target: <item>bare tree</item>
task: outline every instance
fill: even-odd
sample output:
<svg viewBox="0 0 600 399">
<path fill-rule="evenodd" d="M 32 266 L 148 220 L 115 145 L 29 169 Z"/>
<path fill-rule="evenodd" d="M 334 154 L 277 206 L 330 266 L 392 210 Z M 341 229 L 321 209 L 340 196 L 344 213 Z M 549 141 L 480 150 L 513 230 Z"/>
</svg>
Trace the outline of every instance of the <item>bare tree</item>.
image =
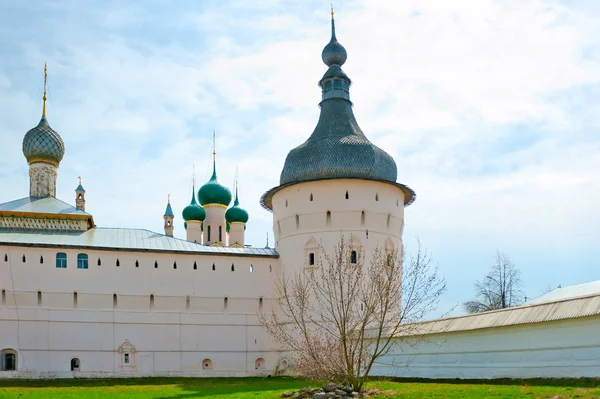
<svg viewBox="0 0 600 399">
<path fill-rule="evenodd" d="M 470 313 L 475 313 L 492 310 L 502 309 L 519 305 L 523 302 L 524 294 L 522 290 L 522 283 L 520 277 L 520 272 L 505 253 L 497 251 L 495 262 L 484 279 L 475 283 L 476 293 L 476 298 L 463 304 L 466 311 Z"/>
<path fill-rule="evenodd" d="M 276 341 L 289 350 L 294 361 L 294 372 L 304 377 L 333 380 L 351 385 L 354 390 L 360 392 L 376 360 L 388 353 L 399 336 L 411 328 L 409 323 L 420 321 L 437 306 L 440 297 L 446 290 L 445 280 L 440 276 L 427 251 L 421 249 L 420 242 L 416 254 L 404 263 L 400 251 L 378 248 L 373 251 L 368 266 L 364 262 L 364 254 L 342 239 L 329 255 L 322 244 L 316 267 L 307 268 L 301 272 L 282 277 L 277 286 L 279 296 L 280 312 L 260 315 L 261 322 Z"/>
</svg>

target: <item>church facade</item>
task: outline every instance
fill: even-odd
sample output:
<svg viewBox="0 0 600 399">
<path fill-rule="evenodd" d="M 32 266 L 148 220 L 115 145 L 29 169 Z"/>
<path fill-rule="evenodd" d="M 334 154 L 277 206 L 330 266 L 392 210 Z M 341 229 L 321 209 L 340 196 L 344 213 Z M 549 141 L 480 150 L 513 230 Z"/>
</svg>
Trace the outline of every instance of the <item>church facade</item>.
<svg viewBox="0 0 600 399">
<path fill-rule="evenodd" d="M 249 215 L 242 207 L 236 186 L 234 193 L 218 181 L 216 156 L 213 150 L 213 177 L 192 193 L 189 205 L 183 209 L 187 240 L 173 238 L 174 213 L 169 202 L 164 213 L 164 234 L 138 229 L 101 228 L 85 209 L 86 193 L 80 180 L 73 205 L 55 198 L 58 170 L 66 148 L 59 134 L 50 127 L 44 106 L 40 123 L 25 134 L 22 151 L 29 165 L 30 196 L 0 204 L 0 377 L 29 377 L 34 378 L 116 376 L 232 376 L 269 375 L 288 368 L 289 360 L 261 326 L 257 314 L 276 310 L 275 285 L 282 275 L 317 267 L 320 247 L 331 248 L 343 237 L 351 242 L 353 262 L 367 262 L 373 248 L 401 249 L 405 207 L 415 200 L 415 192 L 397 181 L 397 166 L 391 156 L 368 140 L 354 117 L 350 95 L 351 80 L 342 69 L 348 55 L 337 39 L 332 17 L 331 39 L 321 54 L 327 70 L 319 82 L 322 92 L 319 121 L 307 141 L 288 153 L 279 184 L 262 195 L 261 205 L 273 214 L 274 248 L 254 248 L 246 245 L 244 237 Z"/>
</svg>

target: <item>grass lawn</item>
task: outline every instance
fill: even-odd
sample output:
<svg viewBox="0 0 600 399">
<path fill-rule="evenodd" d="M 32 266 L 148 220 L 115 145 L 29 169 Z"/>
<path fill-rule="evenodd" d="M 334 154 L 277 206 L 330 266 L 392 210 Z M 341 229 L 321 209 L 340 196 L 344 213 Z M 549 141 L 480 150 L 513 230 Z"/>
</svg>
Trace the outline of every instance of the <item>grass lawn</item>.
<svg viewBox="0 0 600 399">
<path fill-rule="evenodd" d="M 76 398 L 121 399 L 174 398 L 178 399 L 197 398 L 242 399 L 242 398 L 271 399 L 278 398 L 282 391 L 299 389 L 312 384 L 303 380 L 278 377 L 276 378 L 163 378 L 109 379 L 31 380 L 0 380 L 0 398 L 26 398 L 63 399 Z M 403 380 L 371 381 L 368 386 L 384 391 L 378 398 L 549 398 L 556 399 L 579 398 L 600 398 L 600 380 L 592 379 L 574 380 L 502 380 L 480 381 L 448 380 L 444 381 L 418 380 Z"/>
</svg>

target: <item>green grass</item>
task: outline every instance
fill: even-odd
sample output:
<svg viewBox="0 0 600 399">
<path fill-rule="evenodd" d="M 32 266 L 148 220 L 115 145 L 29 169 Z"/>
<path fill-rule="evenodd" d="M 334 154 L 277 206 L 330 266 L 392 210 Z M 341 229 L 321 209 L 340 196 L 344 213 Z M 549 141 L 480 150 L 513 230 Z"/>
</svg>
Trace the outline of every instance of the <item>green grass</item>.
<svg viewBox="0 0 600 399">
<path fill-rule="evenodd" d="M 145 398 L 162 399 L 213 398 L 222 399 L 263 398 L 275 399 L 285 390 L 296 390 L 312 384 L 304 380 L 278 377 L 279 378 L 157 378 L 113 379 L 27 380 L 0 380 L 0 398 L 47 399 L 91 398 L 106 399 L 138 399 Z M 384 392 L 374 398 L 547 398 L 559 399 L 576 398 L 600 398 L 600 380 L 592 379 L 562 380 L 500 380 L 478 381 L 456 380 L 372 380 L 368 387 L 380 389 Z"/>
</svg>

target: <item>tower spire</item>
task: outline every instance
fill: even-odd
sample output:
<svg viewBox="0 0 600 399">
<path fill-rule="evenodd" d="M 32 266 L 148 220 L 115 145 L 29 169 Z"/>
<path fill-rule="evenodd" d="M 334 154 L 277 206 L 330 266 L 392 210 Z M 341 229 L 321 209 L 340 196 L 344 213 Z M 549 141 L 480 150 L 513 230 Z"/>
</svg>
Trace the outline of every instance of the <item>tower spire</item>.
<svg viewBox="0 0 600 399">
<path fill-rule="evenodd" d="M 240 205 L 239 204 L 238 194 L 239 180 L 239 168 L 240 167 L 236 166 L 235 186 L 235 193 L 234 206 Z"/>
<path fill-rule="evenodd" d="M 217 178 L 216 173 L 216 132 L 217 131 L 213 130 L 213 174 L 211 180 L 215 180 Z"/>
<path fill-rule="evenodd" d="M 47 96 L 46 98 L 47 82 L 47 65 L 45 62 L 44 67 L 44 87 L 43 100 L 43 104 L 42 117 L 45 117 L 46 115 L 46 104 Z"/>
<path fill-rule="evenodd" d="M 332 3 L 331 5 L 331 22 L 332 36 L 332 40 L 334 40 L 336 39 L 335 32 L 334 13 L 334 11 Z"/>
</svg>

